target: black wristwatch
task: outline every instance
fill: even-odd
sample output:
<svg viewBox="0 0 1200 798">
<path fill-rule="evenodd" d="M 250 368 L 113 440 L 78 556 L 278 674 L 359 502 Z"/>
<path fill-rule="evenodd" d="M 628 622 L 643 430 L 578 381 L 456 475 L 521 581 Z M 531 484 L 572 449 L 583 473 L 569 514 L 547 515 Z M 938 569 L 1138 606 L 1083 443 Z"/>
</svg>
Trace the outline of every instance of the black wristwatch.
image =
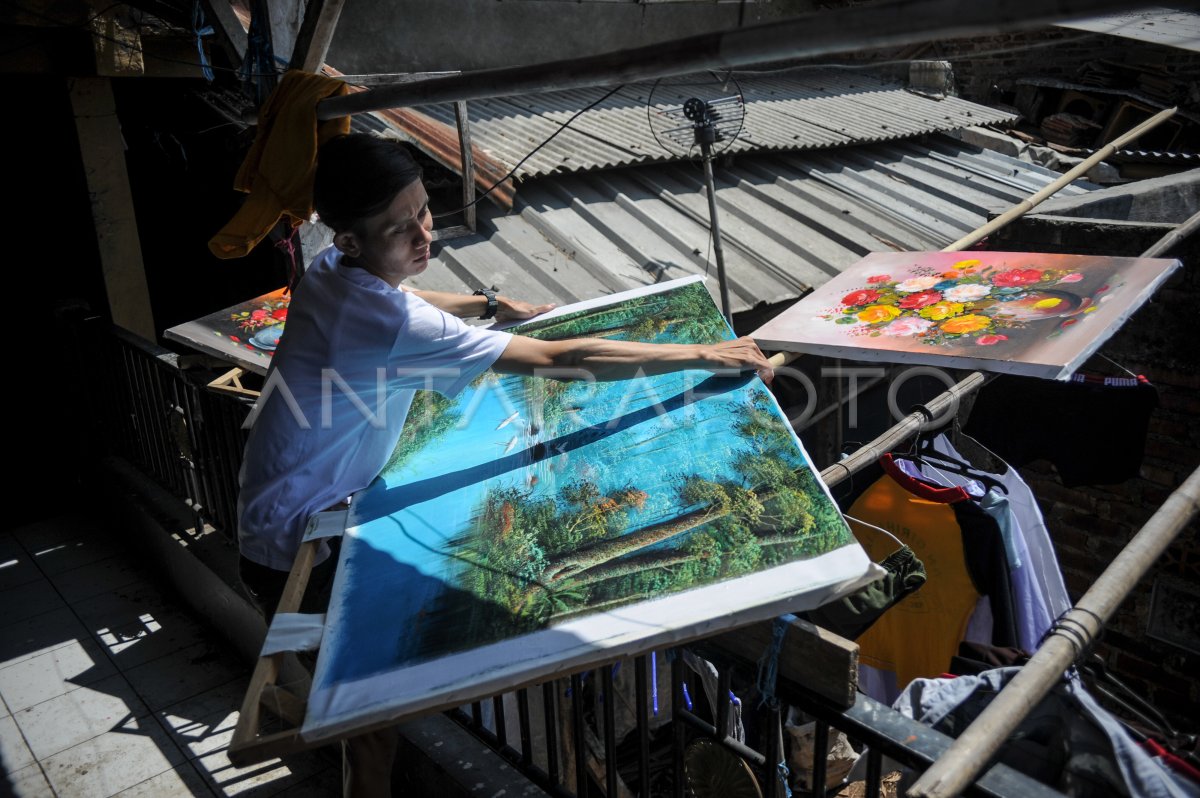
<svg viewBox="0 0 1200 798">
<path fill-rule="evenodd" d="M 482 288 L 475 291 L 472 295 L 479 296 L 484 296 L 487 300 L 487 305 L 484 314 L 479 317 L 482 320 L 490 319 L 494 317 L 498 309 L 498 305 L 496 293 L 496 287 L 490 288 Z"/>
</svg>

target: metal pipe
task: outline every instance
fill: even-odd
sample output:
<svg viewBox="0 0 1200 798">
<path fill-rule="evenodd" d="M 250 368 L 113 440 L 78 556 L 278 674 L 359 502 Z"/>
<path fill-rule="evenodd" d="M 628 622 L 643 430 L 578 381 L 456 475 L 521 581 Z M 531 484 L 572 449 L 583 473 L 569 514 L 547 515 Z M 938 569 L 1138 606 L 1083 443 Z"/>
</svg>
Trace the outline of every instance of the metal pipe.
<svg viewBox="0 0 1200 798">
<path fill-rule="evenodd" d="M 1032 6 L 1023 0 L 996 0 L 986 3 L 963 3 L 958 0 L 897 0 L 893 2 L 810 13 L 795 18 L 576 59 L 486 70 L 433 80 L 387 86 L 321 101 L 317 108 L 318 120 L 391 108 L 651 80 L 709 69 L 731 68 L 778 60 L 808 58 L 869 48 L 897 47 L 938 39 L 957 38 L 1033 29 L 1069 18 L 1092 16 L 1149 4 L 1146 0 L 1053 0 Z"/>
<path fill-rule="evenodd" d="M 733 324 L 727 277 L 726 273 L 715 192 L 715 182 L 713 173 L 711 147 L 708 142 L 702 140 L 701 144 L 704 175 L 709 211 L 710 231 L 717 268 L 719 291 L 722 313 L 732 329 Z"/>
<path fill-rule="evenodd" d="M 914 798 L 947 798 L 960 794 L 991 761 L 992 757 L 1029 712 L 1049 691 L 1080 653 L 1080 642 L 1064 634 L 1051 634 L 1025 666 L 949 748 L 914 784 L 907 793 Z M 1092 641 L 1130 591 L 1200 509 L 1200 469 L 1196 469 L 1167 500 L 1115 559 L 1060 623 L 1067 623 Z"/>
</svg>

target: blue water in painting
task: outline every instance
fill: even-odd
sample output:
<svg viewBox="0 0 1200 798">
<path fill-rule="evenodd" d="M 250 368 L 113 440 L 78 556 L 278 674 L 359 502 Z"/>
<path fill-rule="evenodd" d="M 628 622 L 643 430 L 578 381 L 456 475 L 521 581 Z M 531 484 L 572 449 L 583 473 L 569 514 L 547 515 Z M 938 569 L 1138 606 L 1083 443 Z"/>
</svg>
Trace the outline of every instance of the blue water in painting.
<svg viewBox="0 0 1200 798">
<path fill-rule="evenodd" d="M 454 409 L 464 417 L 459 426 L 391 473 L 386 473 L 356 498 L 351 523 L 358 525 L 344 540 L 349 589 L 342 594 L 338 623 L 347 643 L 332 649 L 325 681 L 332 683 L 421 661 L 478 643 L 454 638 L 443 625 L 454 622 L 429 610 L 444 593 L 456 591 L 455 576 L 469 565 L 453 556 L 489 488 L 520 487 L 536 498 L 553 498 L 562 486 L 581 480 L 593 482 L 604 496 L 631 485 L 649 495 L 641 509 L 630 509 L 630 531 L 673 518 L 693 509 L 679 504 L 677 490 L 682 476 L 693 475 L 712 480 L 739 479 L 731 463 L 748 446 L 732 423 L 757 394 L 768 394 L 758 379 L 715 377 L 706 372 L 685 372 L 614 383 L 570 383 L 560 403 L 573 410 L 547 426 L 525 390 L 532 380 L 496 375 L 458 397 Z M 798 448 L 792 468 L 804 465 Z"/>
</svg>

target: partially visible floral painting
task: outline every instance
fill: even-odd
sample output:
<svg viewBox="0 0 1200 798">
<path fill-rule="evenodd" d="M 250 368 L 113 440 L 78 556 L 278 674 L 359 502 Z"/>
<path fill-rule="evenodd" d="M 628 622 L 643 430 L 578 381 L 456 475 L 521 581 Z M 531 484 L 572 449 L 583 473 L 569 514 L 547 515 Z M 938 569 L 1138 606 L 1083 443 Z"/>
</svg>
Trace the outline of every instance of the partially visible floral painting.
<svg viewBox="0 0 1200 798">
<path fill-rule="evenodd" d="M 1137 309 L 1180 263 L 1173 260 L 998 252 L 872 253 L 754 333 L 763 348 L 787 349 L 862 360 L 881 360 L 979 368 L 1064 380 Z"/>
<path fill-rule="evenodd" d="M 167 330 L 167 337 L 187 344 L 199 350 L 231 360 L 241 366 L 257 373 L 265 373 L 285 327 L 291 296 L 285 288 L 270 293 Z"/>
</svg>

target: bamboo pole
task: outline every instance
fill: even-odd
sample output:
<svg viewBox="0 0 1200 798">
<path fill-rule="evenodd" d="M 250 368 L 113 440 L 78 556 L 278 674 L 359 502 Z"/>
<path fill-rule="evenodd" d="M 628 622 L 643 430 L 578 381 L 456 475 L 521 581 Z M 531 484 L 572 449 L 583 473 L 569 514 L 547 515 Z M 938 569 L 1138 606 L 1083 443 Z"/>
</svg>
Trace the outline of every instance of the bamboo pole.
<svg viewBox="0 0 1200 798">
<path fill-rule="evenodd" d="M 1164 254 L 1177 244 L 1181 242 L 1200 229 L 1200 212 L 1197 212 L 1165 235 L 1141 256 L 1146 258 L 1155 257 Z"/>
<path fill-rule="evenodd" d="M 530 65 L 482 70 L 452 77 L 384 87 L 320 101 L 317 110 L 319 120 L 384 109 L 651 80 L 711 69 L 740 67 L 758 63 L 920 43 L 934 40 L 1033 29 L 1074 17 L 1085 17 L 1150 4 L 1148 0 L 1048 0 L 1034 5 L 1022 0 L 992 0 L 986 3 L 963 3 L 958 0 L 900 0 L 807 14 L 785 20 L 723 32 L 712 33 L 592 56 Z"/>
<path fill-rule="evenodd" d="M 1026 665 L 947 750 L 914 784 L 907 793 L 910 798 L 947 798 L 960 794 L 990 762 L 993 756 L 1021 721 L 1062 676 L 1080 653 L 1080 644 L 1073 633 L 1055 633 L 1050 635 Z M 1060 622 L 1091 641 L 1136 584 L 1200 509 L 1200 469 L 1196 469 L 1167 500 Z"/>
<path fill-rule="evenodd" d="M 1173 107 L 1162 111 L 1103 147 L 1050 184 L 988 223 L 943 249 L 943 252 L 957 251 L 972 245 L 991 233 L 1003 227 L 1024 214 L 1085 173 L 1093 166 L 1097 164 L 1117 150 L 1174 116 L 1178 109 Z"/>
<path fill-rule="evenodd" d="M 981 387 L 987 378 L 980 372 L 973 372 L 952 387 L 924 405 L 925 411 L 920 410 L 913 412 L 881 435 L 863 446 L 844 459 L 820 471 L 820 478 L 829 486 L 835 485 L 878 459 L 884 454 L 891 451 L 913 434 L 921 430 L 925 424 L 946 412 L 956 412 L 961 399 Z"/>
</svg>

